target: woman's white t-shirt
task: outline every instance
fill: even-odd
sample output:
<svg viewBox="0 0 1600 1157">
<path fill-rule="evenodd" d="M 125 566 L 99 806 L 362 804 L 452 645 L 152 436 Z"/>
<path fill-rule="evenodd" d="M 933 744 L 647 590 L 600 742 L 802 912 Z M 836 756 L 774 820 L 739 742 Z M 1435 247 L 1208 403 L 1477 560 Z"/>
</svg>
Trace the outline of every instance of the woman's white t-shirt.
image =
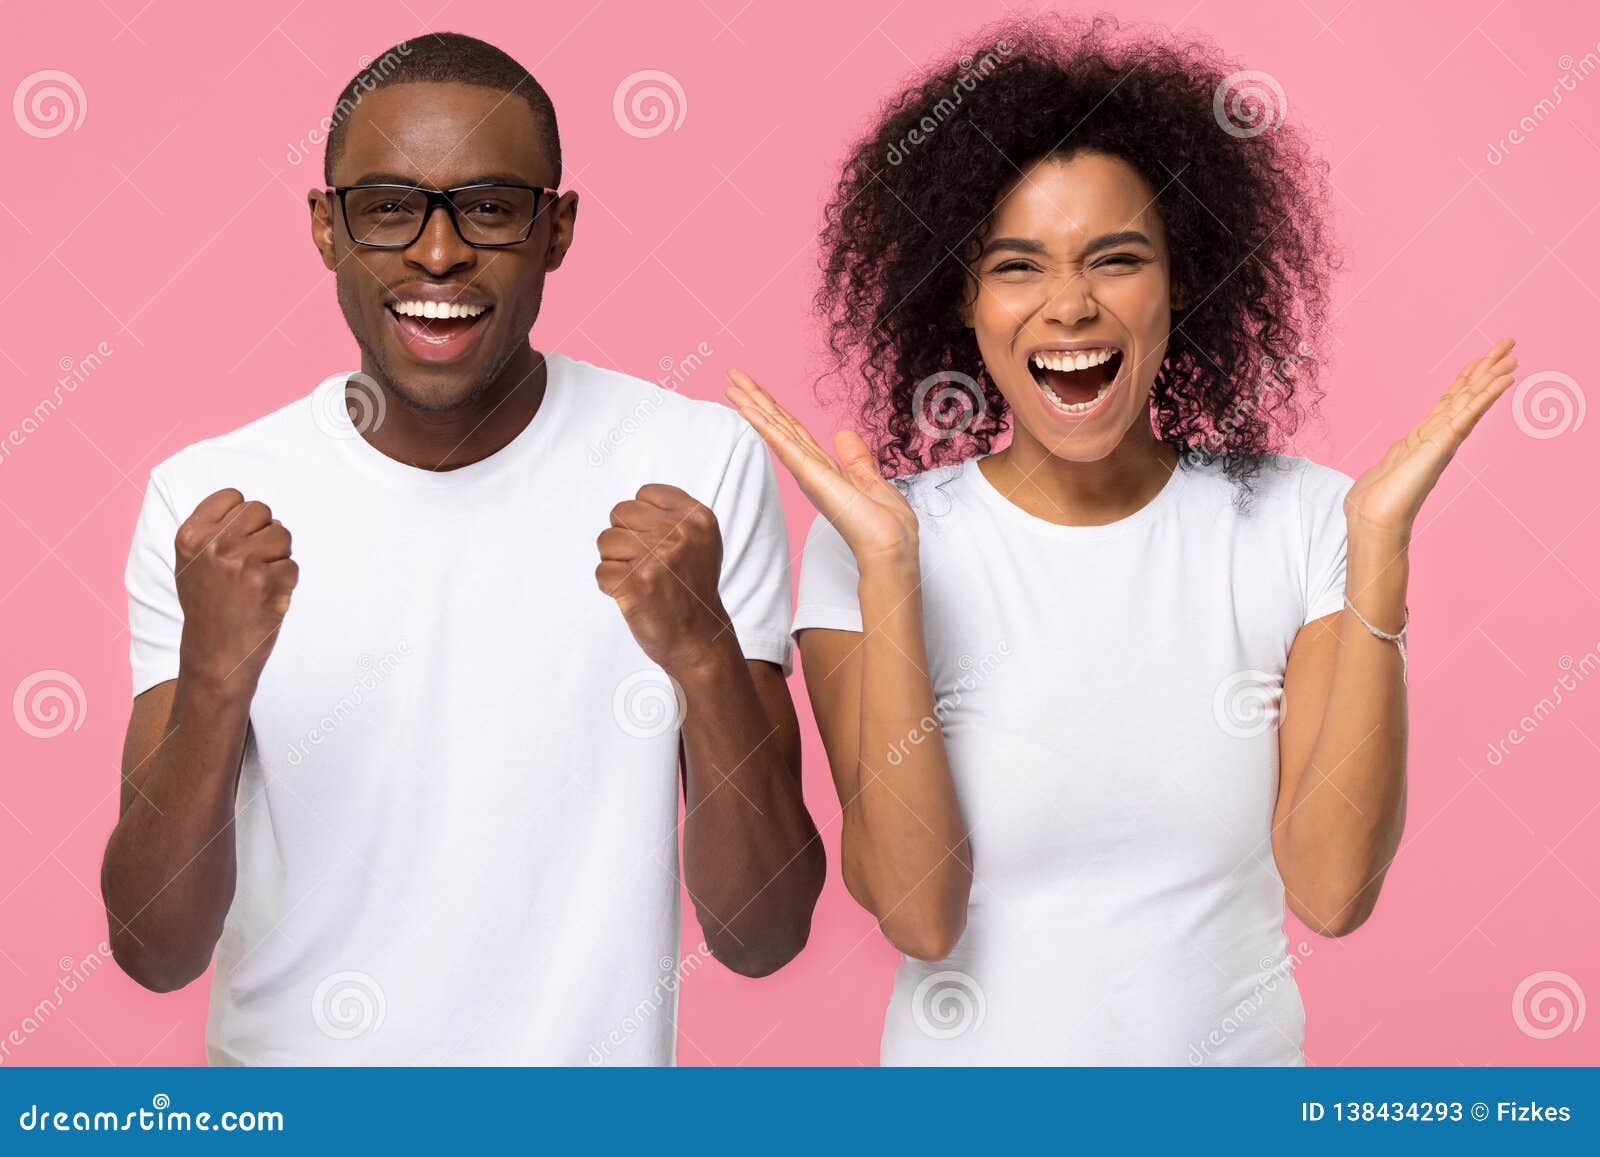
<svg viewBox="0 0 1600 1157">
<path fill-rule="evenodd" d="M 966 931 L 946 960 L 930 963 L 907 957 L 898 970 L 881 1040 L 884 1064 L 1302 1064 L 1303 1012 L 1284 929 L 1285 897 L 1269 840 L 1278 782 L 1277 726 L 1285 661 L 1299 628 L 1342 607 L 1345 565 L 1344 474 L 1299 458 L 1271 456 L 1256 478 L 1247 510 L 1220 465 L 1181 464 L 1153 501 L 1125 519 L 1103 526 L 1061 526 L 1030 515 L 998 492 L 973 460 L 902 479 L 920 524 L 922 592 L 930 676 L 975 865 Z M 819 516 L 806 543 L 794 629 L 861 630 L 855 562 L 840 535 Z"/>
<path fill-rule="evenodd" d="M 216 952 L 207 1040 L 210 1063 L 324 1065 L 670 1064 L 674 1054 L 679 948 L 679 693 L 636 644 L 615 602 L 596 587 L 597 544 L 612 508 L 649 482 L 676 485 L 715 510 L 723 542 L 720 593 L 745 656 L 789 667 L 789 547 L 771 463 L 759 436 L 733 410 L 552 353 L 546 395 L 529 426 L 494 455 L 452 471 L 419 470 L 381 454 L 351 424 L 342 373 L 295 402 L 238 430 L 190 446 L 154 468 L 127 565 L 133 694 L 177 676 L 183 615 L 174 584 L 174 532 L 205 495 L 227 486 L 266 503 L 292 534 L 300 581 L 252 703 L 236 810 L 237 888 Z"/>
</svg>

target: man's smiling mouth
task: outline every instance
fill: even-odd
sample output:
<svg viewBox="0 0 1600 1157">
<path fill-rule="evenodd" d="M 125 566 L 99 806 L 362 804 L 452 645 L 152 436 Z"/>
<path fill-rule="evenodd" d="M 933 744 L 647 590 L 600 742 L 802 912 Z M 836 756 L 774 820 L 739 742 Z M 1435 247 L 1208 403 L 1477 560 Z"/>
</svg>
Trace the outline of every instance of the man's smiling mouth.
<svg viewBox="0 0 1600 1157">
<path fill-rule="evenodd" d="M 473 346 L 492 307 L 481 303 L 438 302 L 415 299 L 402 299 L 385 304 L 400 342 L 413 357 L 430 362 L 450 361 L 462 356 Z"/>
<path fill-rule="evenodd" d="M 1124 357 L 1122 351 L 1112 346 L 1071 350 L 1036 350 L 1029 359 L 1030 372 L 1047 399 L 1059 410 L 1067 414 L 1082 415 L 1093 411 L 1114 388 Z"/>
</svg>

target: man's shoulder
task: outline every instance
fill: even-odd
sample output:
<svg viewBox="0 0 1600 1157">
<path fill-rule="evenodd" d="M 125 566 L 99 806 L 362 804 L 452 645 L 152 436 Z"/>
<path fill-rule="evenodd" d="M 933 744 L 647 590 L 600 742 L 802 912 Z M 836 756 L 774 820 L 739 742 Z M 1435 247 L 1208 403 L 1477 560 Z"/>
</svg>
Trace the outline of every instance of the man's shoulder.
<svg viewBox="0 0 1600 1157">
<path fill-rule="evenodd" d="M 713 401 L 693 397 L 681 391 L 689 383 L 669 374 L 661 381 L 653 381 L 572 358 L 565 358 L 572 375 L 573 407 L 582 417 L 589 459 L 596 464 L 615 455 L 658 454 L 688 452 L 701 459 L 728 456 L 743 435 L 755 436 L 749 425 L 734 409 Z M 702 367 L 695 378 L 710 376 L 710 367 Z"/>
<path fill-rule="evenodd" d="M 315 406 L 317 397 L 324 392 L 325 383 L 315 390 L 230 430 L 192 442 L 157 463 L 151 470 L 152 477 L 169 487 L 203 483 L 241 465 L 280 457 L 304 446 L 305 437 L 317 429 Z M 333 436 L 331 425 L 327 433 Z"/>
</svg>

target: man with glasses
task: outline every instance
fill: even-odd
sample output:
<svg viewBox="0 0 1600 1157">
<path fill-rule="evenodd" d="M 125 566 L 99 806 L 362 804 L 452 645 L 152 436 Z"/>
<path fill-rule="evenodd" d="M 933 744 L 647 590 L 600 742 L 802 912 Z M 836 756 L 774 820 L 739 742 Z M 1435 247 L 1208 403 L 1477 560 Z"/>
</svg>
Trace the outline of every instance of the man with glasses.
<svg viewBox="0 0 1600 1157">
<path fill-rule="evenodd" d="M 469 37 L 441 33 L 395 47 L 343 91 L 327 147 L 326 187 L 309 193 L 313 237 L 361 355 L 361 366 L 244 428 L 192 445 L 153 469 L 127 567 L 134 702 L 125 745 L 121 817 L 107 845 L 102 880 L 115 958 L 141 985 L 164 992 L 192 982 L 215 959 L 206 1049 L 211 1064 L 659 1064 L 673 1060 L 679 944 L 678 791 L 684 794 L 683 876 L 711 953 L 737 972 L 758 977 L 781 967 L 804 945 L 824 870 L 822 849 L 800 793 L 798 728 L 789 694 L 789 553 L 772 471 L 759 437 L 732 411 L 529 345 L 548 274 L 560 266 L 573 239 L 578 196 L 563 192 L 555 114 L 546 93 L 508 55 Z"/>
</svg>

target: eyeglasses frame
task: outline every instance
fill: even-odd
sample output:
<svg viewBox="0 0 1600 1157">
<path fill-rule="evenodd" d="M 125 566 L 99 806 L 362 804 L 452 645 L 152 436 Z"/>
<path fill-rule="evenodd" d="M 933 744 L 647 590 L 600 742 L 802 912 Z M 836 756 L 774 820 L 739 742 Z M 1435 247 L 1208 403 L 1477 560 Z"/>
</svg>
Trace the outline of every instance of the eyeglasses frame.
<svg viewBox="0 0 1600 1157">
<path fill-rule="evenodd" d="M 427 187 L 386 182 L 331 187 L 323 190 L 337 201 L 347 236 L 353 244 L 368 248 L 393 251 L 406 249 L 415 244 L 425 231 L 436 207 L 444 208 L 458 237 L 464 243 L 473 248 L 492 249 L 508 248 L 525 243 L 530 237 L 540 215 L 551 202 L 540 198 L 541 194 L 550 194 L 553 201 L 562 195 L 561 190 L 510 182 L 496 181 L 477 183 L 440 190 Z M 416 235 L 404 243 L 377 243 L 356 238 L 351 228 L 346 207 L 346 194 L 357 189 L 391 189 L 423 194 L 428 200 Z M 535 194 L 535 204 L 527 230 L 520 239 L 502 242 L 478 242 L 467 238 L 463 232 L 452 195 L 488 188 L 510 188 L 526 190 Z"/>
</svg>

